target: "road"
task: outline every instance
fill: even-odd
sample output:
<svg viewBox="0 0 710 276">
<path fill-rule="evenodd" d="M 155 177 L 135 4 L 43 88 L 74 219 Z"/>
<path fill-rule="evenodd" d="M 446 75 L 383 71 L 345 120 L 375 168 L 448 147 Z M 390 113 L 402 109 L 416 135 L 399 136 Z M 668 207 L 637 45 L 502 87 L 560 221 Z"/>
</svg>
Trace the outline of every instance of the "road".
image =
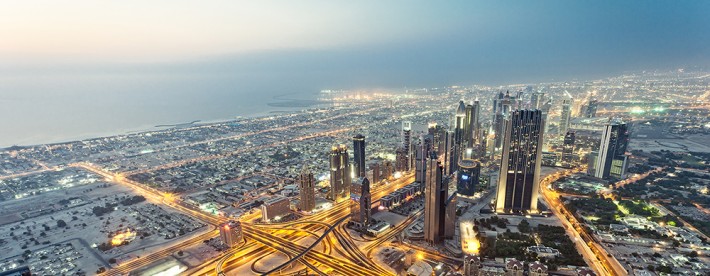
<svg viewBox="0 0 710 276">
<path fill-rule="evenodd" d="M 564 206 L 559 199 L 560 195 L 554 191 L 550 189 L 552 183 L 562 177 L 584 170 L 584 167 L 581 168 L 559 172 L 549 175 L 540 181 L 541 193 L 549 205 L 551 211 L 563 224 L 568 234 L 577 247 L 577 251 L 581 253 L 585 260 L 598 275 L 614 275 L 625 276 L 629 274 L 615 258 L 609 256 L 604 248 L 600 245 L 590 236 L 585 231 L 573 215 L 566 211 Z"/>
</svg>

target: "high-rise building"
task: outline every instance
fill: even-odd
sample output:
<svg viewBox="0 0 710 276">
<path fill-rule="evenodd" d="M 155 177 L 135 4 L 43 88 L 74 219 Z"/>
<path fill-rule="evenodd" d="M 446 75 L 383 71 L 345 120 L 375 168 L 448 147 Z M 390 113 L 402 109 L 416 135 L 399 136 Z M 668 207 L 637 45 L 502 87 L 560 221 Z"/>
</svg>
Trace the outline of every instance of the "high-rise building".
<svg viewBox="0 0 710 276">
<path fill-rule="evenodd" d="M 465 118 L 466 120 L 466 108 L 464 102 L 460 101 L 457 109 L 455 115 L 454 141 L 452 155 L 452 162 L 451 166 L 452 168 L 451 173 L 457 170 L 458 163 L 460 152 L 464 143 L 466 127 Z"/>
<path fill-rule="evenodd" d="M 332 147 L 330 155 L 330 183 L 331 189 L 328 198 L 338 203 L 349 199 L 350 197 L 351 175 L 349 167 L 349 159 L 346 145 L 341 145 Z"/>
<path fill-rule="evenodd" d="M 502 146 L 502 142 L 505 135 L 506 127 L 505 129 L 506 122 L 509 116 L 511 105 L 511 100 L 510 96 L 509 91 L 506 91 L 505 95 L 498 101 L 499 105 L 495 114 L 493 125 L 494 124 L 495 144 L 495 148 L 499 148 Z"/>
<path fill-rule="evenodd" d="M 261 206 L 262 216 L 262 221 L 267 222 L 274 220 L 279 220 L 289 214 L 290 210 L 290 202 L 288 198 L 280 196 L 276 196 L 269 199 L 265 200 Z"/>
<path fill-rule="evenodd" d="M 243 239 L 242 234 L 242 230 L 241 225 L 239 221 L 228 221 L 219 227 L 220 234 L 220 238 L 223 244 L 231 248 L 237 246 Z"/>
<path fill-rule="evenodd" d="M 572 167 L 576 162 L 576 157 L 574 153 L 575 143 L 575 131 L 568 131 L 564 138 L 562 150 L 561 162 L 562 166 L 567 167 Z"/>
<path fill-rule="evenodd" d="M 571 105 L 572 99 L 567 99 L 569 100 L 563 100 L 562 106 L 561 113 L 559 128 L 559 132 L 560 136 L 564 136 L 567 132 L 569 126 L 571 115 Z"/>
<path fill-rule="evenodd" d="M 543 104 L 544 104 L 544 92 L 533 92 L 531 95 L 531 101 L 530 108 L 533 109 L 541 109 Z"/>
<path fill-rule="evenodd" d="M 313 175 L 305 164 L 299 176 L 299 198 L 300 196 L 299 208 L 300 210 L 308 212 L 312 211 L 315 207 L 315 179 Z"/>
<path fill-rule="evenodd" d="M 406 151 L 404 148 L 398 147 L 395 151 L 396 160 L 395 161 L 395 166 L 396 171 L 403 172 L 404 172 L 408 171 L 408 167 L 409 159 L 407 155 Z"/>
<path fill-rule="evenodd" d="M 496 207 L 496 212 L 503 213 L 515 212 L 520 213 L 537 212 L 537 204 L 539 189 L 539 181 L 542 151 L 542 115 L 540 110 L 515 110 L 511 115 L 506 128 L 506 134 L 502 149 L 502 155 L 497 194 Z"/>
<path fill-rule="evenodd" d="M 610 121 L 605 127 L 603 131 L 599 147 L 598 155 L 595 159 L 595 163 L 594 168 L 590 167 L 590 174 L 591 174 L 598 178 L 607 179 L 614 175 L 617 178 L 623 178 L 627 165 L 627 157 L 625 154 L 629 139 L 629 135 L 627 125 L 620 120 L 616 119 Z"/>
<path fill-rule="evenodd" d="M 472 106 L 472 110 L 470 122 L 472 131 L 472 139 L 469 144 L 469 148 L 470 147 L 476 144 L 480 143 L 481 136 L 480 123 L 480 103 L 477 99 L 473 102 Z"/>
<path fill-rule="evenodd" d="M 480 167 L 479 163 L 473 160 L 469 159 L 464 159 L 459 162 L 459 170 L 457 174 L 457 193 L 466 196 L 472 196 L 474 195 L 479 184 L 480 171 Z"/>
<path fill-rule="evenodd" d="M 472 123 L 473 117 L 473 106 L 472 104 L 469 104 L 465 105 L 465 116 L 463 122 L 463 139 L 462 148 L 464 147 L 468 147 L 469 143 L 472 143 L 473 139 L 473 127 Z"/>
<path fill-rule="evenodd" d="M 423 137 L 419 142 L 414 145 L 415 163 L 415 182 L 425 183 L 427 160 L 428 155 L 429 151 L 427 150 L 427 146 Z"/>
<path fill-rule="evenodd" d="M 424 239 L 428 242 L 434 244 L 439 243 L 442 239 L 444 232 L 445 207 L 444 205 L 447 191 L 443 184 L 442 168 L 436 155 L 433 152 L 427 161 L 427 165 L 425 186 L 424 227 Z"/>
<path fill-rule="evenodd" d="M 360 229 L 365 231 L 370 224 L 371 220 L 371 203 L 370 184 L 368 178 L 360 177 L 353 182 L 351 193 L 350 209 L 351 211 L 350 222 Z"/>
<path fill-rule="evenodd" d="M 405 168 L 406 169 L 402 171 L 407 171 L 411 170 L 411 160 L 413 159 L 413 155 L 411 147 L 412 141 L 412 121 L 402 121 L 402 147 L 407 158 L 407 162 Z"/>
<path fill-rule="evenodd" d="M 375 184 L 380 182 L 382 173 L 381 171 L 382 169 L 381 163 L 379 162 L 374 162 L 370 167 L 372 171 L 372 177 L 373 181 L 371 182 L 375 183 Z"/>
<path fill-rule="evenodd" d="M 542 111 L 543 123 L 544 126 L 543 133 L 548 133 L 548 129 L 549 125 L 548 116 L 550 110 L 552 106 L 552 102 L 550 98 L 548 101 L 544 103 L 540 109 Z"/>
<path fill-rule="evenodd" d="M 466 255 L 464 256 L 463 267 L 463 276 L 478 276 L 479 274 L 479 269 L 481 266 L 481 261 L 479 256 L 471 255 Z"/>
<path fill-rule="evenodd" d="M 393 176 L 395 170 L 391 162 L 387 160 L 383 163 L 383 167 L 382 174 L 381 178 L 385 180 L 388 179 Z"/>
<path fill-rule="evenodd" d="M 587 118 L 591 118 L 596 117 L 596 114 L 598 106 L 598 101 L 595 99 L 590 99 L 590 100 L 587 105 L 586 108 L 584 116 Z"/>
<path fill-rule="evenodd" d="M 442 174 L 447 175 L 451 174 L 457 169 L 453 165 L 455 158 L 458 154 L 456 152 L 456 148 L 454 144 L 454 131 L 449 130 L 445 132 L 445 140 L 443 141 L 444 145 L 444 155 L 442 156 L 443 164 L 442 162 L 443 169 Z"/>
<path fill-rule="evenodd" d="M 455 233 L 455 229 L 457 202 L 457 193 L 454 193 L 446 199 L 444 205 L 445 215 L 443 223 L 444 225 L 444 229 L 443 238 L 449 239 L 454 237 Z"/>
<path fill-rule="evenodd" d="M 365 136 L 359 134 L 353 137 L 353 148 L 354 158 L 353 162 L 355 177 L 365 177 L 366 172 L 365 161 L 365 149 L 366 147 Z"/>
</svg>

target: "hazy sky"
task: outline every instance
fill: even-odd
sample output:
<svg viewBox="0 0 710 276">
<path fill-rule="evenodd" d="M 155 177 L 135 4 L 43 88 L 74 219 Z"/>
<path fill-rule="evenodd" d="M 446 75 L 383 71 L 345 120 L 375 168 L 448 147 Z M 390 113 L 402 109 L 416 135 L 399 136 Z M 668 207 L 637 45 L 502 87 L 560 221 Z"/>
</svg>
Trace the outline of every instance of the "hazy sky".
<svg viewBox="0 0 710 276">
<path fill-rule="evenodd" d="M 321 89 L 435 87 L 447 85 L 524 83 L 538 81 L 600 78 L 630 71 L 700 66 L 707 69 L 710 62 L 710 1 L 530 1 L 403 1 L 399 0 L 315 1 L 235 1 L 130 0 L 114 1 L 80 0 L 24 0 L 3 2 L 0 6 L 0 130 L 0 146 L 51 142 L 148 128 L 154 125 L 199 120 L 212 120 L 268 112 L 267 103 L 286 93 L 295 98 L 311 98 Z"/>
<path fill-rule="evenodd" d="M 177 69 L 179 64 L 208 72 L 232 70 L 237 73 L 268 74 L 272 71 L 297 70 L 318 77 L 343 79 L 343 86 L 372 85 L 404 85 L 408 82 L 448 82 L 553 78 L 557 73 L 607 75 L 623 70 L 707 65 L 710 58 L 710 1 L 357 1 L 193 1 L 157 0 L 101 1 L 90 0 L 52 1 L 25 0 L 5 2 L 0 11 L 0 73 L 72 72 L 125 69 L 129 71 Z"/>
</svg>

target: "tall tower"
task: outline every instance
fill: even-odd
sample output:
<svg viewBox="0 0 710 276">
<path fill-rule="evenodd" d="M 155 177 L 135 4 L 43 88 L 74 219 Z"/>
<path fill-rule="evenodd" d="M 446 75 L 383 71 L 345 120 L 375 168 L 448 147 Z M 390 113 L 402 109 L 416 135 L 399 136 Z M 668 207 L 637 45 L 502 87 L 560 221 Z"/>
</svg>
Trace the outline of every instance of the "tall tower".
<svg viewBox="0 0 710 276">
<path fill-rule="evenodd" d="M 442 180 L 442 168 L 436 156 L 433 152 L 427 160 L 427 165 L 425 186 L 424 227 L 424 237 L 427 242 L 434 244 L 439 243 L 444 233 L 444 226 L 443 221 L 445 218 L 445 208 L 443 208 L 443 204 L 446 197 L 446 190 L 444 187 Z"/>
<path fill-rule="evenodd" d="M 472 140 L 469 146 L 470 147 L 471 147 L 475 144 L 481 143 L 480 142 L 481 137 L 480 128 L 480 103 L 477 98 L 473 103 L 472 106 L 472 115 L 470 122 L 472 130 Z"/>
<path fill-rule="evenodd" d="M 354 161 L 353 161 L 355 177 L 365 177 L 366 172 L 365 161 L 365 149 L 366 145 L 365 138 L 362 134 L 359 134 L 353 137 Z"/>
<path fill-rule="evenodd" d="M 583 117 L 590 118 L 596 117 L 596 114 L 598 105 L 598 101 L 595 99 L 590 99 L 586 107 L 585 113 Z"/>
<path fill-rule="evenodd" d="M 598 178 L 607 179 L 613 174 L 619 175 L 619 178 L 624 175 L 626 166 L 626 157 L 625 153 L 629 140 L 629 135 L 627 125 L 620 120 L 616 119 L 611 121 L 605 126 L 599 146 L 598 156 L 596 158 L 596 163 L 594 167 L 594 176 Z M 613 166 L 615 162 L 617 166 Z"/>
<path fill-rule="evenodd" d="M 466 125 L 465 121 L 466 117 L 466 108 L 464 102 L 460 101 L 457 109 L 455 114 L 455 118 L 454 139 L 453 152 L 452 156 L 453 158 L 451 166 L 451 173 L 457 170 L 458 163 L 460 152 L 464 142 Z"/>
<path fill-rule="evenodd" d="M 412 153 L 411 144 L 411 140 L 412 122 L 410 121 L 403 121 L 402 124 L 402 148 L 403 148 L 407 158 L 407 162 L 405 171 L 409 171 L 411 168 L 411 159 L 413 158 Z"/>
<path fill-rule="evenodd" d="M 548 125 L 549 127 L 548 120 L 548 115 L 550 110 L 552 106 L 552 102 L 553 101 L 549 100 L 548 101 L 544 103 L 540 109 L 542 112 L 543 121 L 544 129 L 543 133 L 548 133 Z"/>
<path fill-rule="evenodd" d="M 575 162 L 574 148 L 575 148 L 575 131 L 568 131 L 564 138 L 562 152 L 561 162 L 562 166 L 567 167 L 571 167 Z"/>
<path fill-rule="evenodd" d="M 302 170 L 299 176 L 299 194 L 300 198 L 299 207 L 302 211 L 311 212 L 315 207 L 315 178 L 306 165 L 304 165 Z"/>
<path fill-rule="evenodd" d="M 571 105 L 572 99 L 567 99 L 569 100 L 563 100 L 561 113 L 559 129 L 559 134 L 560 136 L 564 136 L 567 132 L 568 129 L 571 116 Z"/>
<path fill-rule="evenodd" d="M 543 104 L 544 104 L 544 92 L 533 92 L 531 96 L 531 104 L 530 108 L 533 109 L 541 109 Z"/>
<path fill-rule="evenodd" d="M 463 142 L 461 146 L 462 148 L 467 147 L 469 147 L 469 144 L 472 144 L 473 138 L 473 127 L 472 123 L 473 115 L 473 106 L 472 104 L 468 104 L 466 105 L 465 106 L 465 117 L 463 121 Z"/>
<path fill-rule="evenodd" d="M 329 199 L 334 201 L 337 203 L 344 201 L 350 198 L 351 175 L 349 167 L 349 163 L 347 149 L 345 145 L 333 146 L 330 155 L 330 180 L 331 190 L 329 195 Z"/>
<path fill-rule="evenodd" d="M 413 149 L 415 156 L 415 182 L 425 183 L 426 179 L 425 180 L 426 175 L 427 161 L 428 152 L 426 148 L 426 144 L 423 138 L 419 140 L 419 142 L 415 144 Z"/>
<path fill-rule="evenodd" d="M 520 213 L 537 212 L 537 206 L 541 160 L 543 126 L 541 111 L 537 110 L 515 110 L 511 115 L 506 128 L 506 134 L 503 145 L 496 204 L 496 212 L 503 213 L 515 212 Z"/>
<path fill-rule="evenodd" d="M 511 102 L 509 91 L 506 91 L 506 93 L 500 101 L 499 99 L 499 105 L 497 109 L 497 113 L 495 115 L 494 127 L 495 141 L 495 148 L 499 148 L 502 146 L 502 142 L 505 135 L 506 128 L 505 127 L 507 118 L 509 117 Z"/>
<path fill-rule="evenodd" d="M 350 222 L 354 224 L 363 231 L 365 231 L 369 225 L 371 220 L 371 204 L 370 183 L 366 177 L 360 177 L 354 181 L 351 192 L 350 209 L 351 211 Z"/>
<path fill-rule="evenodd" d="M 443 237 L 446 238 L 453 238 L 455 234 L 456 211 L 457 199 L 457 193 L 455 192 L 445 200 L 443 207 L 445 211 L 444 221 L 443 219 L 444 230 Z M 447 190 L 449 189 L 443 188 Z"/>
</svg>

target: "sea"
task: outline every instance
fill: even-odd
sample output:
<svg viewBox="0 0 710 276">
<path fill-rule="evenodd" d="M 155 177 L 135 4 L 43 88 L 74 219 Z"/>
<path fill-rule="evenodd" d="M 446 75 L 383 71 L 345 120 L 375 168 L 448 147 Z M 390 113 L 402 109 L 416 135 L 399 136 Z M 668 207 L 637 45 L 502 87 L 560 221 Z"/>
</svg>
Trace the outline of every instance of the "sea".
<svg viewBox="0 0 710 276">
<path fill-rule="evenodd" d="M 238 82 L 228 76 L 190 75 L 175 75 L 78 74 L 54 75 L 48 76 L 15 76 L 11 78 L 0 78 L 0 148 L 55 143 L 159 129 L 159 125 L 173 125 L 197 121 L 204 122 L 226 121 L 240 117 L 251 117 L 283 112 L 292 112 L 327 103 L 317 101 L 321 91 L 315 87 L 262 83 L 251 85 L 248 81 Z"/>
</svg>

